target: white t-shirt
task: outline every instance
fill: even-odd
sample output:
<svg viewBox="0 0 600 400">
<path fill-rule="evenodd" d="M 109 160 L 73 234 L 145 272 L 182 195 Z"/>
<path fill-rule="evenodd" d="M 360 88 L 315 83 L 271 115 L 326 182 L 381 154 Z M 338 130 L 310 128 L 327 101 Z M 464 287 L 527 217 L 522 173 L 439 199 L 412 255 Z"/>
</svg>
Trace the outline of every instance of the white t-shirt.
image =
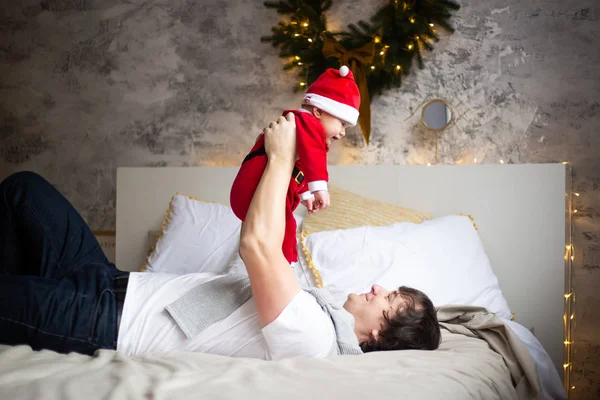
<svg viewBox="0 0 600 400">
<path fill-rule="evenodd" d="M 196 286 L 221 276 L 210 273 L 200 273 L 181 275 L 162 273 L 131 273 L 130 275 L 118 337 L 117 350 L 129 355 L 134 355 L 151 352 L 184 351 L 200 352 L 230 356 L 258 358 L 273 360 L 298 356 L 323 357 L 328 355 L 335 337 L 334 327 L 330 317 L 326 315 L 313 297 L 304 291 L 298 293 L 275 320 L 261 329 L 253 297 L 229 316 L 211 325 L 194 338 L 188 339 L 164 308 Z"/>
</svg>

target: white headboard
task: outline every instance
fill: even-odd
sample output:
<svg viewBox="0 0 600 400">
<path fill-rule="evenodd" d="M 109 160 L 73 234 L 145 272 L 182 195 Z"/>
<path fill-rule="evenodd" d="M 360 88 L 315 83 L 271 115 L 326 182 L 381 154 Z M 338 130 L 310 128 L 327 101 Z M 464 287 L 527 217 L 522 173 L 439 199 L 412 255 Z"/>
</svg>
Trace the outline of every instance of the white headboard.
<svg viewBox="0 0 600 400">
<path fill-rule="evenodd" d="M 516 314 L 516 321 L 532 330 L 550 355 L 558 370 L 562 375 L 563 350 L 564 274 L 565 224 L 567 170 L 563 164 L 523 164 L 517 165 L 411 166 L 329 166 L 330 181 L 343 188 L 368 197 L 430 212 L 437 216 L 462 213 L 472 214 L 476 222 L 488 256 L 510 307 Z M 191 168 L 118 168 L 117 180 L 116 263 L 120 269 L 134 271 L 143 264 L 146 252 L 148 230 L 159 230 L 170 198 L 177 192 L 228 204 L 230 188 L 238 167 L 195 167 Z"/>
</svg>

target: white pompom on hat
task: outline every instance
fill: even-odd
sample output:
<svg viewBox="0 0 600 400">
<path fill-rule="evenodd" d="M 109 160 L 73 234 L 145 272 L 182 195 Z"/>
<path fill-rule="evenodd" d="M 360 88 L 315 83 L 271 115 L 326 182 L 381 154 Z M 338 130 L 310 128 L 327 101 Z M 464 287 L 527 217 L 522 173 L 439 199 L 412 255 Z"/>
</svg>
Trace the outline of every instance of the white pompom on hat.
<svg viewBox="0 0 600 400">
<path fill-rule="evenodd" d="M 302 104 L 314 106 L 354 126 L 357 122 L 359 114 L 360 98 L 359 90 L 355 82 L 353 74 L 345 64 L 339 70 L 331 68 L 325 71 L 308 89 L 302 101 Z"/>
</svg>

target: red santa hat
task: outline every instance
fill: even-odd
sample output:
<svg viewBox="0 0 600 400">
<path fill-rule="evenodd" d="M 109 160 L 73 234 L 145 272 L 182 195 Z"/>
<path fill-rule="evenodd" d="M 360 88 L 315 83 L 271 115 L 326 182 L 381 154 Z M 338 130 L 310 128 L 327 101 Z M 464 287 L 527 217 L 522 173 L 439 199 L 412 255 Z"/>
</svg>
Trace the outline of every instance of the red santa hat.
<svg viewBox="0 0 600 400">
<path fill-rule="evenodd" d="M 356 125 L 359 114 L 360 98 L 359 90 L 355 82 L 353 74 L 345 64 L 339 70 L 331 68 L 325 71 L 308 89 L 302 101 L 302 104 L 314 106 L 352 125 Z"/>
</svg>

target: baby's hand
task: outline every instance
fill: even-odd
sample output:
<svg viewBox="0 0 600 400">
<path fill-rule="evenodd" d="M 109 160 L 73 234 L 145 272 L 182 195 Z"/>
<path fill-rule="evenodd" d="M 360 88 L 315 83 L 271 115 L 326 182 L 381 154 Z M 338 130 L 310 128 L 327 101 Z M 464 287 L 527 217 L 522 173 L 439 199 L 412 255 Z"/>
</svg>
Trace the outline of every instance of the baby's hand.
<svg viewBox="0 0 600 400">
<path fill-rule="evenodd" d="M 314 212 L 313 208 L 314 200 L 314 196 L 309 199 L 300 201 L 302 202 L 300 203 L 307 208 L 308 214 L 312 214 Z"/>
<path fill-rule="evenodd" d="M 315 196 L 312 207 L 314 212 L 327 209 L 329 207 L 330 203 L 330 196 L 328 191 L 324 190 L 320 191 L 313 192 L 314 198 Z"/>
</svg>

